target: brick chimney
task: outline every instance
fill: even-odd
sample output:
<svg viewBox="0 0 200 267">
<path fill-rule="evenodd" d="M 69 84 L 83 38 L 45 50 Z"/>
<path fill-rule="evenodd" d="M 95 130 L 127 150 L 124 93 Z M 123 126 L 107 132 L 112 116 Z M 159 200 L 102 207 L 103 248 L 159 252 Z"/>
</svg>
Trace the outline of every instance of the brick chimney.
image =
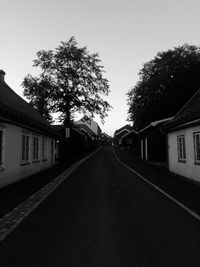
<svg viewBox="0 0 200 267">
<path fill-rule="evenodd" d="M 2 70 L 0 70 L 0 84 L 4 82 L 4 78 L 6 73 Z"/>
</svg>

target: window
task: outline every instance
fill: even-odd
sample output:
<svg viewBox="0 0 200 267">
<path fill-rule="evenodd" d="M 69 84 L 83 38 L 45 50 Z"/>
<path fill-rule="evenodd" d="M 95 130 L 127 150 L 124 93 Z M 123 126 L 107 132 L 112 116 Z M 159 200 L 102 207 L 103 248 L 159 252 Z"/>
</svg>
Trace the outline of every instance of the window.
<svg viewBox="0 0 200 267">
<path fill-rule="evenodd" d="M 33 161 L 38 161 L 39 159 L 39 137 L 33 137 Z"/>
<path fill-rule="evenodd" d="M 70 137 L 70 128 L 65 128 L 65 137 L 68 138 Z"/>
<path fill-rule="evenodd" d="M 41 154 L 42 160 L 46 160 L 47 158 L 47 139 L 46 138 L 42 138 Z"/>
<path fill-rule="evenodd" d="M 141 147 L 140 145 L 141 149 L 141 159 L 145 158 L 144 157 L 144 152 L 143 143 L 143 139 L 141 139 Z"/>
<path fill-rule="evenodd" d="M 186 156 L 185 141 L 185 136 L 183 135 L 179 136 L 177 138 L 178 157 L 178 161 L 181 162 L 186 162 Z"/>
<path fill-rule="evenodd" d="M 30 136 L 27 134 L 22 134 L 22 141 L 21 160 L 22 163 L 27 163 L 29 162 L 30 146 Z"/>
<path fill-rule="evenodd" d="M 55 160 L 58 160 L 59 158 L 58 153 L 59 147 L 59 143 L 58 139 L 55 143 Z"/>
<path fill-rule="evenodd" d="M 200 133 L 198 132 L 199 133 L 194 133 L 194 145 L 195 159 L 195 163 L 200 164 Z"/>
<path fill-rule="evenodd" d="M 5 131 L 4 133 L 4 128 L 0 128 L 0 168 L 3 168 L 4 162 L 4 137 Z"/>
<path fill-rule="evenodd" d="M 145 138 L 145 160 L 148 160 L 148 140 L 149 139 Z"/>
</svg>

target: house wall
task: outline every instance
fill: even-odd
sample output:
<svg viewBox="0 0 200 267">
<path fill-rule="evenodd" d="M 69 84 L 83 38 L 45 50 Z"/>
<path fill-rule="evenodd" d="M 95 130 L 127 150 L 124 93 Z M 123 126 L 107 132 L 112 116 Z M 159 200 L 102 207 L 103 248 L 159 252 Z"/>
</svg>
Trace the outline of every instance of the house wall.
<svg viewBox="0 0 200 267">
<path fill-rule="evenodd" d="M 98 123 L 93 120 L 92 117 L 90 119 L 89 117 L 86 121 L 84 118 L 76 122 L 76 124 L 83 124 L 83 123 L 85 124 L 97 135 L 101 134 L 100 129 Z"/>
<path fill-rule="evenodd" d="M 196 127 L 192 127 L 174 132 L 168 134 L 168 151 L 169 165 L 169 169 L 170 171 L 193 180 L 200 182 L 200 165 L 195 164 L 194 147 L 193 133 L 195 132 L 199 132 L 200 130 L 200 126 L 194 126 Z M 185 135 L 186 160 L 185 162 L 180 162 L 179 163 L 178 158 L 177 139 L 178 138 L 176 137 L 181 135 Z"/>
<path fill-rule="evenodd" d="M 157 128 L 156 126 L 150 128 L 144 132 L 138 135 L 140 135 L 140 147 L 141 159 L 157 162 L 166 162 L 167 159 L 166 144 L 164 135 L 160 132 L 159 128 Z"/>
<path fill-rule="evenodd" d="M 82 133 L 78 131 L 73 128 L 71 128 L 70 131 L 70 138 L 67 138 L 63 140 L 59 143 L 59 151 L 60 161 L 62 161 L 64 162 L 75 157 L 76 157 L 82 153 L 84 153 L 89 147 L 89 139 L 87 135 Z M 64 135 L 65 130 L 64 128 L 60 133 Z"/>
<path fill-rule="evenodd" d="M 122 142 L 121 137 L 122 137 L 130 131 L 126 129 L 125 129 L 115 135 L 114 138 L 115 143 L 119 145 L 122 145 Z"/>
<path fill-rule="evenodd" d="M 0 122 L 0 127 L 4 130 L 4 134 L 3 165 L 0 169 L 0 188 L 6 185 L 17 181 L 23 178 L 34 174 L 55 165 L 55 157 L 57 152 L 55 148 L 56 144 L 56 140 L 52 138 L 45 136 L 39 135 L 38 133 L 29 131 L 25 129 L 11 124 L 5 123 Z M 21 157 L 22 159 L 22 133 L 26 133 L 30 134 L 30 159 L 28 163 L 22 164 Z M 33 152 L 33 136 L 39 136 L 39 160 L 34 162 L 32 158 Z M 46 159 L 44 160 L 41 159 L 41 143 L 42 137 L 46 137 Z"/>
<path fill-rule="evenodd" d="M 134 146 L 138 145 L 138 135 L 136 133 L 132 132 L 131 133 L 124 137 L 122 137 L 122 145 L 125 146 Z"/>
</svg>

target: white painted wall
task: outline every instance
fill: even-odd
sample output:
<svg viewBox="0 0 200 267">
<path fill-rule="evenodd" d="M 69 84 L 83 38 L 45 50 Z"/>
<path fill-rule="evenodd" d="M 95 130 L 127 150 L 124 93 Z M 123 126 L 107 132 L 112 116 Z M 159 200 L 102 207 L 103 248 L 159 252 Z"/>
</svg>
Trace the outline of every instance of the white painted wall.
<svg viewBox="0 0 200 267">
<path fill-rule="evenodd" d="M 170 171 L 193 180 L 200 182 L 200 165 L 195 164 L 194 147 L 193 133 L 195 132 L 199 132 L 200 130 L 200 126 L 194 126 L 196 127 L 192 127 L 174 132 L 168 134 L 168 139 L 169 159 L 169 169 Z M 178 162 L 177 138 L 180 135 L 185 135 L 186 156 L 186 163 Z"/>
<path fill-rule="evenodd" d="M 47 156 L 45 161 L 41 159 L 41 152 L 40 157 L 38 162 L 32 162 L 32 136 L 35 135 L 39 136 L 40 140 L 40 149 L 41 147 L 41 140 L 42 136 L 34 132 L 29 131 L 17 126 L 11 124 L 5 123 L 0 123 L 0 127 L 3 127 L 5 130 L 5 139 L 4 160 L 4 164 L 2 169 L 0 169 L 0 188 L 6 185 L 17 181 L 22 178 L 26 177 L 50 167 L 55 164 L 55 160 L 54 153 L 56 153 L 56 150 L 53 151 L 53 158 L 51 155 L 51 141 L 53 141 L 53 146 L 55 150 L 55 140 L 47 136 Z M 22 133 L 24 131 L 30 133 L 30 164 L 21 165 L 21 155 Z"/>
</svg>

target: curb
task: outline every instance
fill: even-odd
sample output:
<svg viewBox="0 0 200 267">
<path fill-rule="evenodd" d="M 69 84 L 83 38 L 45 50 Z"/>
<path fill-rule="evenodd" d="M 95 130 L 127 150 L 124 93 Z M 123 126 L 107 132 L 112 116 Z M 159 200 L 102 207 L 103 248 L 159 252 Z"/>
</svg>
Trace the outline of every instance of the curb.
<svg viewBox="0 0 200 267">
<path fill-rule="evenodd" d="M 183 209 L 193 217 L 197 220 L 200 221 L 200 216 L 192 210 L 176 199 L 167 193 L 159 187 L 152 183 L 147 179 L 143 176 L 130 167 L 120 160 L 113 149 L 113 153 L 118 162 L 122 164 L 122 165 L 128 169 L 137 176 L 159 192 L 172 201 L 177 205 Z"/>
</svg>

